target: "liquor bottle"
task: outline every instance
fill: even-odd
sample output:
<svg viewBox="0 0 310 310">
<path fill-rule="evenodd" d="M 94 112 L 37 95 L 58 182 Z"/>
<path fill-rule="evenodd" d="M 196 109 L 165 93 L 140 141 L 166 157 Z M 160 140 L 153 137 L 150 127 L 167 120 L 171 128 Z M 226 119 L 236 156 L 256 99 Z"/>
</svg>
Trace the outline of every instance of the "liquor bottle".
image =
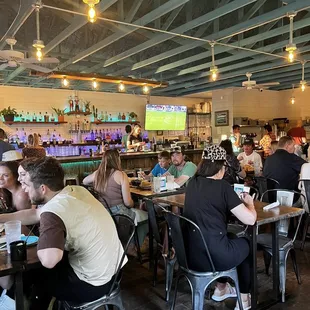
<svg viewBox="0 0 310 310">
<path fill-rule="evenodd" d="M 38 121 L 41 121 L 39 122 L 43 121 L 42 114 L 43 113 L 39 112 L 39 116 Z"/>
<path fill-rule="evenodd" d="M 106 140 L 111 140 L 111 138 L 109 130 L 107 128 L 106 133 Z"/>
<path fill-rule="evenodd" d="M 115 129 L 112 129 L 111 136 L 112 141 L 115 141 L 116 139 L 116 134 Z"/>
<path fill-rule="evenodd" d="M 110 116 L 109 120 L 112 121 L 112 114 L 110 114 Z"/>
<path fill-rule="evenodd" d="M 98 137 L 98 130 L 96 129 L 94 135 L 96 140 Z"/>
<path fill-rule="evenodd" d="M 47 112 L 45 112 L 44 118 L 44 122 L 49 122 L 49 116 Z"/>
<path fill-rule="evenodd" d="M 104 130 L 103 128 L 102 135 L 102 140 L 105 140 L 106 138 L 105 128 Z"/>
<path fill-rule="evenodd" d="M 74 103 L 72 99 L 72 96 L 69 96 L 69 108 L 70 112 L 74 111 Z"/>
<path fill-rule="evenodd" d="M 24 131 L 23 142 L 25 144 L 27 144 L 27 139 L 28 141 L 27 136 L 27 135 L 26 131 Z"/>
<path fill-rule="evenodd" d="M 52 142 L 55 146 L 56 145 L 57 139 L 57 133 L 55 129 L 54 129 L 52 138 Z"/>
<path fill-rule="evenodd" d="M 122 137 L 122 132 L 120 127 L 119 129 L 119 138 L 121 141 Z"/>
<path fill-rule="evenodd" d="M 102 130 L 100 128 L 99 133 L 100 134 L 98 134 L 101 139 L 102 139 Z"/>
<path fill-rule="evenodd" d="M 119 111 L 118 118 L 119 121 L 122 120 L 122 117 L 120 112 Z"/>
<path fill-rule="evenodd" d="M 91 130 L 91 132 L 90 137 L 92 141 L 95 140 L 95 136 L 93 130 Z"/>
<path fill-rule="evenodd" d="M 126 119 L 126 117 L 124 112 L 123 111 L 122 118 L 121 118 L 124 122 Z"/>
<path fill-rule="evenodd" d="M 104 121 L 108 121 L 108 115 L 106 110 L 105 114 Z"/>
<path fill-rule="evenodd" d="M 28 111 L 27 113 L 26 120 L 27 122 L 31 121 L 30 113 Z"/>
<path fill-rule="evenodd" d="M 49 130 L 49 128 L 46 135 L 47 144 L 50 144 L 51 136 Z"/>
<path fill-rule="evenodd" d="M 36 122 L 37 120 L 36 114 L 34 112 L 33 118 L 33 122 Z"/>
<path fill-rule="evenodd" d="M 116 129 L 116 138 L 118 141 L 120 137 L 119 133 L 119 129 Z"/>
<path fill-rule="evenodd" d="M 24 111 L 21 111 L 20 118 L 21 121 L 25 121 L 25 118 Z"/>
</svg>

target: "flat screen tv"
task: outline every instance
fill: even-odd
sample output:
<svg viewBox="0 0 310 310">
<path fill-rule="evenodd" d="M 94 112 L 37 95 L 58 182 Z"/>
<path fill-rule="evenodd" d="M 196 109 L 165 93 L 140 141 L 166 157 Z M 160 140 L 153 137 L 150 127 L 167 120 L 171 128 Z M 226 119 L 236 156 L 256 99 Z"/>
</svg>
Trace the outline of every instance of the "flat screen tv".
<svg viewBox="0 0 310 310">
<path fill-rule="evenodd" d="M 161 105 L 150 104 L 146 105 L 145 122 L 145 130 L 185 130 L 187 107 L 185 106 Z"/>
</svg>

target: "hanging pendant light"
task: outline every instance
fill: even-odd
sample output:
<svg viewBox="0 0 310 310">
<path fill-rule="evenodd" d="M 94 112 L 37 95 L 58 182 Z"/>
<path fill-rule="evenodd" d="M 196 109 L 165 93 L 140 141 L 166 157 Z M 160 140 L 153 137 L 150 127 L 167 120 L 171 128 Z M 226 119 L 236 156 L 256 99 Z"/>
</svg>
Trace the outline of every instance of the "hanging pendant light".
<svg viewBox="0 0 310 310">
<path fill-rule="evenodd" d="M 295 52 L 297 49 L 296 44 L 293 43 L 293 21 L 296 14 L 295 12 L 292 12 L 288 14 L 288 16 L 290 20 L 290 36 L 289 43 L 290 44 L 286 45 L 286 50 L 288 53 L 288 60 L 289 62 L 293 62 L 295 57 Z"/>
<path fill-rule="evenodd" d="M 42 50 L 45 46 L 43 41 L 40 38 L 40 21 L 39 16 L 40 8 L 42 7 L 40 1 L 39 1 L 33 6 L 35 7 L 36 19 L 36 25 L 37 35 L 37 39 L 33 41 L 33 47 L 36 48 L 36 57 L 38 61 L 41 61 L 43 59 L 43 55 Z"/>
<path fill-rule="evenodd" d="M 212 60 L 212 66 L 210 68 L 211 77 L 212 81 L 216 81 L 216 80 L 218 76 L 218 68 L 215 64 L 214 47 L 215 43 L 213 42 L 210 43 L 211 48 Z"/>
<path fill-rule="evenodd" d="M 121 82 L 118 86 L 118 91 L 121 92 L 125 92 L 126 88 L 125 90 L 125 85 L 122 83 Z"/>
<path fill-rule="evenodd" d="M 83 0 L 83 2 L 89 6 L 88 14 L 88 18 L 89 22 L 94 23 L 96 21 L 97 17 L 97 15 L 95 9 L 95 5 L 96 5 L 101 1 L 99 0 Z"/>
<path fill-rule="evenodd" d="M 142 90 L 144 94 L 148 94 L 150 90 L 148 86 L 146 85 L 144 85 L 142 89 Z"/>
<path fill-rule="evenodd" d="M 304 67 L 306 62 L 304 60 L 302 63 L 302 80 L 300 82 L 302 92 L 304 92 L 306 88 L 307 84 L 306 80 L 304 78 Z"/>
<path fill-rule="evenodd" d="M 294 83 L 292 86 L 292 94 L 290 100 L 290 102 L 293 106 L 295 103 L 294 88 Z"/>
<path fill-rule="evenodd" d="M 94 80 L 93 78 L 92 83 L 92 87 L 95 91 L 98 87 L 98 83 L 95 78 Z"/>
<path fill-rule="evenodd" d="M 66 76 L 63 76 L 62 83 L 62 84 L 64 87 L 68 87 L 69 86 L 69 82 Z"/>
</svg>

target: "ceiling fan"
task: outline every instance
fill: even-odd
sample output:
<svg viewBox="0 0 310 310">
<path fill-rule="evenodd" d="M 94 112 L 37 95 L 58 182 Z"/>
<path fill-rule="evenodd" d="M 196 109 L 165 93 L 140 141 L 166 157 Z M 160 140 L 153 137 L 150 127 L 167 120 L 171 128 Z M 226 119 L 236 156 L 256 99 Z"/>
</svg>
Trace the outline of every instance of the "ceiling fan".
<svg viewBox="0 0 310 310">
<path fill-rule="evenodd" d="M 46 57 L 40 61 L 35 58 L 25 58 L 25 57 L 24 53 L 17 51 L 16 52 L 13 48 L 17 41 L 13 38 L 7 38 L 6 41 L 7 44 L 11 46 L 9 50 L 4 50 L 0 51 L 0 63 L 3 62 L 0 66 L 0 71 L 6 69 L 4 68 L 11 67 L 15 68 L 18 66 L 46 73 L 52 72 L 52 70 L 51 69 L 36 65 L 36 63 L 49 64 L 58 64 L 59 62 L 58 58 Z"/>
<path fill-rule="evenodd" d="M 246 77 L 249 79 L 246 81 L 242 82 L 242 87 L 246 88 L 247 90 L 256 89 L 261 91 L 265 89 L 267 89 L 272 86 L 276 86 L 280 84 L 279 82 L 273 82 L 258 84 L 257 85 L 255 80 L 251 80 L 252 73 L 247 72 L 246 75 Z"/>
</svg>

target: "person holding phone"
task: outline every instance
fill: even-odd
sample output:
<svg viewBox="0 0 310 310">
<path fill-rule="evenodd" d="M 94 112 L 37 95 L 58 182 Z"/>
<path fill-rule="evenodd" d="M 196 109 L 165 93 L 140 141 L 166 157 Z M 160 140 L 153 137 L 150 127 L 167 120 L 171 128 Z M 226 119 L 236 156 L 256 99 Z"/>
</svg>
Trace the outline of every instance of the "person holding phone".
<svg viewBox="0 0 310 310">
<path fill-rule="evenodd" d="M 196 173 L 187 186 L 185 199 L 184 216 L 196 223 L 200 228 L 203 234 L 209 249 L 216 271 L 222 271 L 237 267 L 239 282 L 243 305 L 243 309 L 250 309 L 251 305 L 250 294 L 251 283 L 250 270 L 250 246 L 248 240 L 244 238 L 231 238 L 227 231 L 228 215 L 231 213 L 246 225 L 253 225 L 257 217 L 253 202 L 253 198 L 247 193 L 242 193 L 239 197 L 234 191 L 230 184 L 222 179 L 225 173 L 226 151 L 221 147 L 216 145 L 212 145 L 205 148 Z M 191 231 L 186 231 L 184 237 L 187 244 L 188 263 L 190 269 L 203 272 L 211 271 L 211 267 L 203 245 L 196 241 L 195 234 L 191 234 Z M 231 287 L 224 279 L 219 279 L 216 286 L 212 299 L 216 301 L 222 301 L 230 297 L 236 297 L 236 293 L 235 288 Z M 235 310 L 239 310 L 239 306 L 237 302 Z"/>
</svg>

